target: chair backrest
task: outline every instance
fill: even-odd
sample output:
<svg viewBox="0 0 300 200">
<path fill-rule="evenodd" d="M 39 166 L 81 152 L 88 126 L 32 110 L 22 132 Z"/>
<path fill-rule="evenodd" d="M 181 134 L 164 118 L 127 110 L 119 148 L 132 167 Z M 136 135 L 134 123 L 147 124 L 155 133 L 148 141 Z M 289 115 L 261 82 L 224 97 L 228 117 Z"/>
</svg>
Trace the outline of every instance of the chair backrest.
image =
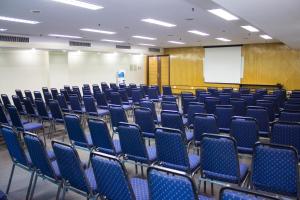
<svg viewBox="0 0 300 200">
<path fill-rule="evenodd" d="M 94 173 L 97 186 L 97 190 L 101 196 L 105 196 L 108 199 L 118 199 L 131 200 L 135 200 L 135 196 L 128 177 L 127 172 L 124 166 L 118 158 L 105 154 L 93 151 L 91 154 L 91 162 Z"/>
<path fill-rule="evenodd" d="M 239 116 L 245 116 L 247 111 L 247 105 L 245 100 L 240 98 L 231 98 L 230 101 L 230 103 L 233 107 L 234 111 L 234 115 Z"/>
<path fill-rule="evenodd" d="M 73 112 L 81 114 L 82 113 L 83 113 L 81 104 L 78 96 L 76 95 L 69 95 L 69 99 L 71 108 Z"/>
<path fill-rule="evenodd" d="M 158 120 L 158 119 L 155 106 L 154 102 L 150 100 L 143 100 L 145 101 L 141 101 L 140 104 L 141 107 L 148 108 L 151 110 L 153 117 L 154 120 Z"/>
<path fill-rule="evenodd" d="M 162 85 L 163 95 L 173 95 L 172 90 L 170 86 L 164 85 L 163 87 Z"/>
<path fill-rule="evenodd" d="M 98 116 L 98 113 L 94 98 L 91 96 L 83 96 L 84 108 L 85 106 L 86 112 L 87 114 L 93 116 Z"/>
<path fill-rule="evenodd" d="M 177 129 L 163 128 L 157 128 L 155 134 L 155 138 L 157 153 L 157 159 L 160 164 L 166 167 L 184 171 L 189 171 L 190 169 L 190 165 L 187 150 L 185 144 L 185 139 L 182 135 L 184 134 L 179 130 Z"/>
<path fill-rule="evenodd" d="M 122 105 L 122 101 L 121 96 L 118 92 L 112 92 L 110 93 L 111 99 L 111 103 L 117 105 Z"/>
<path fill-rule="evenodd" d="M 21 130 L 23 130 L 23 126 L 20 115 L 19 114 L 15 106 L 9 106 L 7 109 L 8 112 L 13 126 L 19 130 L 23 131 Z"/>
<path fill-rule="evenodd" d="M 257 106 L 265 107 L 267 109 L 269 116 L 270 121 L 273 121 L 275 118 L 275 106 L 274 102 L 267 100 L 257 100 L 256 103 Z"/>
<path fill-rule="evenodd" d="M 241 98 L 241 93 L 238 91 L 234 91 L 231 93 L 231 97 L 234 98 Z"/>
<path fill-rule="evenodd" d="M 51 100 L 49 103 L 49 108 L 52 116 L 54 120 L 63 120 L 63 117 L 61 109 L 57 100 Z"/>
<path fill-rule="evenodd" d="M 254 152 L 252 160 L 252 169 L 250 185 L 253 188 L 258 190 L 270 192 L 299 198 L 299 183 L 298 160 L 298 156 L 297 151 L 295 148 L 287 146 L 271 144 L 267 144 L 257 143 L 254 148 Z"/>
<path fill-rule="evenodd" d="M 0 126 L 1 124 L 8 125 L 9 125 L 9 122 L 4 110 L 4 106 L 2 105 L 0 105 Z"/>
<path fill-rule="evenodd" d="M 58 88 L 51 88 L 51 90 L 50 88 L 53 99 L 57 100 L 57 97 L 59 93 L 57 89 Z"/>
<path fill-rule="evenodd" d="M 9 153 L 13 163 L 19 163 L 25 166 L 29 167 L 29 162 L 24 150 L 18 138 L 18 133 L 17 133 L 10 127 L 6 126 L 2 126 L 1 128 L 1 132 L 3 136 L 5 142 Z"/>
<path fill-rule="evenodd" d="M 66 103 L 67 102 L 69 102 L 69 93 L 64 89 L 60 89 L 60 93 L 64 95 Z"/>
<path fill-rule="evenodd" d="M 209 87 L 208 86 L 207 91 L 213 95 L 214 96 L 218 96 L 219 91 L 218 90 L 218 89 L 213 87 Z"/>
<path fill-rule="evenodd" d="M 197 95 L 197 100 L 201 103 L 205 103 L 205 98 L 208 97 L 212 97 L 212 94 L 208 92 L 199 92 Z"/>
<path fill-rule="evenodd" d="M 141 107 L 140 108 L 136 108 L 134 109 L 135 123 L 140 127 L 142 132 L 153 133 L 155 132 L 155 125 L 153 116 L 152 112 L 149 108 Z"/>
<path fill-rule="evenodd" d="M 36 134 L 28 133 L 30 132 L 25 132 L 24 135 L 24 141 L 26 145 L 32 162 L 34 166 L 38 171 L 38 173 L 40 173 L 49 177 L 56 179 L 58 179 L 58 178 L 55 173 L 54 170 L 53 166 L 51 165 L 51 161 L 49 160 L 48 155 L 43 142 L 41 140 Z"/>
<path fill-rule="evenodd" d="M 147 171 L 148 183 L 149 193 L 152 200 L 162 200 L 160 199 L 169 200 L 175 199 L 186 200 L 194 200 L 199 199 L 197 194 L 195 185 L 191 177 L 186 174 L 186 173 L 179 171 L 157 166 L 150 166 Z"/>
<path fill-rule="evenodd" d="M 196 89 L 195 91 L 195 95 L 198 99 L 199 94 L 208 92 L 205 90 L 207 89 Z"/>
<path fill-rule="evenodd" d="M 42 89 L 43 95 L 45 93 L 49 93 L 49 91 L 47 87 L 42 87 Z"/>
<path fill-rule="evenodd" d="M 183 132 L 185 132 L 185 128 L 184 126 L 182 117 L 180 113 L 176 111 L 162 110 L 161 113 L 161 123 L 162 127 L 177 129 L 178 129 Z"/>
<path fill-rule="evenodd" d="M 20 114 L 26 114 L 26 113 L 22 105 L 22 102 L 20 98 L 16 95 L 12 95 L 12 97 L 14 105 Z"/>
<path fill-rule="evenodd" d="M 222 91 L 224 93 L 229 93 L 229 94 L 233 92 L 233 88 L 223 88 Z"/>
<path fill-rule="evenodd" d="M 16 89 L 15 92 L 16 94 L 20 99 L 22 101 L 24 97 L 22 91 L 20 89 Z"/>
<path fill-rule="evenodd" d="M 239 90 L 241 94 L 249 94 L 250 92 L 250 88 L 240 88 Z"/>
<path fill-rule="evenodd" d="M 26 90 L 24 91 L 25 97 L 29 98 L 32 104 L 34 105 L 34 99 L 32 94 L 30 90 Z"/>
<path fill-rule="evenodd" d="M 252 117 L 256 119 L 260 131 L 264 131 L 268 132 L 270 131 L 269 124 L 269 116 L 267 111 L 266 108 L 257 106 L 249 106 L 247 109 L 247 114 L 245 114 L 249 117 Z"/>
<path fill-rule="evenodd" d="M 201 149 L 201 167 L 202 173 L 206 178 L 219 179 L 214 175 L 218 174 L 222 176 L 222 178 L 219 177 L 220 181 L 235 183 L 239 184 L 241 180 L 239 162 L 237 149 L 236 145 L 236 141 L 231 137 L 227 136 L 216 135 L 210 134 L 203 134 L 200 147 Z"/>
<path fill-rule="evenodd" d="M 90 185 L 84 170 L 83 164 L 81 162 L 77 152 L 71 145 L 66 144 L 56 141 L 52 141 L 52 145 L 57 161 L 57 162 L 62 178 L 66 181 L 73 187 L 77 189 L 85 192 L 92 193 L 91 185 Z"/>
<path fill-rule="evenodd" d="M 47 111 L 46 106 L 42 99 L 35 99 L 35 102 L 34 100 L 38 114 L 41 119 L 49 119 L 49 115 Z"/>
<path fill-rule="evenodd" d="M 139 104 L 142 98 L 142 93 L 140 89 L 133 89 L 132 92 L 132 100 L 134 104 Z"/>
<path fill-rule="evenodd" d="M 300 98 L 288 98 L 286 102 L 292 104 L 300 104 Z"/>
<path fill-rule="evenodd" d="M 231 123 L 231 128 L 230 133 L 232 137 L 234 137 L 237 142 L 238 149 L 240 153 L 252 153 L 254 145 L 259 139 L 258 126 L 256 120 L 253 118 L 236 116 L 238 117 L 233 117 Z"/>
<path fill-rule="evenodd" d="M 31 98 L 27 98 L 27 97 L 23 99 L 23 103 L 27 114 L 34 117 L 36 116 L 36 112 L 30 99 Z"/>
<path fill-rule="evenodd" d="M 110 105 L 109 108 L 109 110 L 111 118 L 112 127 L 114 127 L 114 128 L 118 127 L 120 121 L 121 122 L 128 122 L 128 121 L 125 111 L 122 106 L 114 105 Z"/>
<path fill-rule="evenodd" d="M 243 94 L 242 96 L 241 94 L 241 99 L 244 99 L 246 102 L 247 106 L 255 106 L 256 102 L 255 103 L 255 98 L 253 94 Z"/>
<path fill-rule="evenodd" d="M 148 85 L 142 84 L 140 84 L 140 87 L 145 97 L 145 95 L 148 95 L 148 89 L 149 89 Z"/>
<path fill-rule="evenodd" d="M 232 105 L 217 105 L 216 107 L 215 114 L 217 118 L 217 124 L 219 128 L 226 129 L 230 129 L 231 119 L 233 115 L 234 117 L 234 110 Z"/>
<path fill-rule="evenodd" d="M 128 95 L 126 89 L 124 88 L 125 89 L 120 88 L 118 91 L 120 95 L 121 99 L 121 101 L 125 103 L 129 103 Z"/>
<path fill-rule="evenodd" d="M 140 129 L 137 125 L 133 124 L 123 123 L 125 122 L 120 122 L 117 130 L 118 132 L 119 137 L 122 151 L 128 159 L 133 159 L 142 162 L 148 162 L 149 158 L 146 148 L 144 140 Z"/>
<path fill-rule="evenodd" d="M 92 87 L 93 93 L 97 93 L 101 92 L 101 90 L 98 84 L 93 84 Z"/>
<path fill-rule="evenodd" d="M 277 122 L 273 124 L 271 134 L 271 143 L 285 145 L 292 146 L 296 148 L 299 153 L 300 151 L 300 123 L 292 122 Z"/>
<path fill-rule="evenodd" d="M 219 96 L 220 100 L 220 104 L 223 105 L 230 105 L 230 101 L 231 95 L 230 93 L 220 93 Z"/>
<path fill-rule="evenodd" d="M 34 98 L 37 99 L 43 99 L 42 95 L 40 91 L 34 91 Z"/>
<path fill-rule="evenodd" d="M 202 137 L 203 134 L 205 133 L 218 134 L 219 132 L 216 116 L 212 114 L 209 114 L 197 113 L 195 114 L 194 115 L 194 137 L 195 141 L 201 141 Z"/>
<path fill-rule="evenodd" d="M 109 88 L 108 84 L 105 82 L 101 82 L 101 90 L 103 91 L 107 89 L 108 88 Z"/>
<path fill-rule="evenodd" d="M 1 94 L 1 96 L 3 103 L 6 109 L 9 105 L 12 105 L 10 101 L 8 96 L 5 94 Z"/>
<path fill-rule="evenodd" d="M 81 92 L 78 86 L 72 86 L 72 88 L 73 94 L 77 94 L 77 95 L 80 100 L 81 101 L 82 101 L 82 97 Z"/>
<path fill-rule="evenodd" d="M 162 97 L 162 101 L 167 102 L 175 102 L 176 104 L 176 97 L 172 95 L 163 95 Z"/>
<path fill-rule="evenodd" d="M 97 105 L 100 109 L 101 108 L 107 109 L 108 107 L 107 99 L 106 98 L 105 93 L 101 92 L 101 93 L 96 92 L 98 93 L 94 93 L 94 98 L 96 99 Z"/>
<path fill-rule="evenodd" d="M 148 96 L 150 100 L 158 100 L 159 98 L 157 88 L 153 87 L 149 87 L 148 90 Z"/>
<path fill-rule="evenodd" d="M 220 191 L 219 200 L 231 200 L 235 199 L 244 200 L 258 200 L 262 199 L 267 200 L 277 200 L 281 199 L 265 193 L 259 192 L 255 192 L 257 191 L 242 188 L 232 187 L 222 187 Z"/>
<path fill-rule="evenodd" d="M 161 104 L 161 110 L 168 110 L 175 111 L 179 112 L 179 109 L 177 104 L 175 100 L 175 102 L 167 101 L 162 101 Z"/>
<path fill-rule="evenodd" d="M 187 97 L 182 96 L 182 110 L 184 115 L 186 115 L 188 111 L 188 107 L 191 102 L 197 102 L 197 101 L 196 97 L 191 96 L 187 96 Z"/>
<path fill-rule="evenodd" d="M 76 115 L 72 114 L 65 114 L 64 117 L 65 126 L 70 140 L 73 145 L 76 145 L 84 147 L 89 147 L 88 144 L 88 142 L 82 127 L 80 122 L 80 118 Z"/>
<path fill-rule="evenodd" d="M 215 97 L 206 97 L 205 100 L 205 105 L 207 113 L 212 114 L 216 113 L 215 112 L 216 105 L 220 104 L 220 99 Z"/>
<path fill-rule="evenodd" d="M 47 105 L 49 106 L 49 101 L 53 99 L 52 95 L 48 92 L 47 92 L 45 93 L 44 94 L 44 98 Z"/>
<path fill-rule="evenodd" d="M 102 120 L 101 119 L 97 119 L 89 118 L 88 120 L 88 124 L 92 140 L 94 147 L 98 150 L 102 152 L 111 154 L 115 155 L 115 148 L 113 144 L 112 139 L 110 135 L 109 130 L 106 123 Z"/>
<path fill-rule="evenodd" d="M 296 103 L 291 103 L 285 102 L 283 106 L 284 109 L 287 110 L 300 111 L 300 104 Z"/>
<path fill-rule="evenodd" d="M 206 113 L 205 105 L 202 103 L 194 102 L 190 102 L 188 105 L 187 114 L 188 120 L 188 124 L 189 126 L 193 124 L 194 118 L 195 113 Z"/>
<path fill-rule="evenodd" d="M 62 94 L 58 94 L 57 99 L 58 102 L 60 107 L 63 112 L 69 112 L 69 108 L 64 94 L 60 93 Z"/>
<path fill-rule="evenodd" d="M 280 113 L 279 120 L 280 121 L 296 122 L 300 122 L 300 111 L 294 111 L 284 110 Z"/>
</svg>

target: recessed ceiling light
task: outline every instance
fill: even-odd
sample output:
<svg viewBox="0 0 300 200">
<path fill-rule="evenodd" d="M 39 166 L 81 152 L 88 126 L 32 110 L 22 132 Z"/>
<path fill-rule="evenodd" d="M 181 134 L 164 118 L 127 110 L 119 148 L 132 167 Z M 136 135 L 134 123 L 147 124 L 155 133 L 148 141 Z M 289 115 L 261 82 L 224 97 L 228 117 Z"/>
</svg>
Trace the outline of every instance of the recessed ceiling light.
<svg viewBox="0 0 300 200">
<path fill-rule="evenodd" d="M 96 10 L 101 9 L 104 7 L 97 5 L 93 4 L 80 1 L 76 0 L 51 0 L 53 1 L 66 4 L 75 6 L 88 9 L 92 10 Z"/>
<path fill-rule="evenodd" d="M 68 38 L 73 38 L 78 39 L 83 37 L 77 36 L 68 35 L 54 34 L 48 34 L 48 36 L 55 37 Z"/>
<path fill-rule="evenodd" d="M 186 44 L 184 42 L 174 41 L 168 41 L 169 43 L 178 44 Z"/>
<path fill-rule="evenodd" d="M 273 38 L 268 35 L 264 34 L 265 35 L 260 35 L 260 37 L 266 40 L 271 40 Z"/>
<path fill-rule="evenodd" d="M 6 30 L 8 29 L 1 28 L 0 27 L 0 32 L 8 31 Z"/>
<path fill-rule="evenodd" d="M 203 36 L 209 36 L 209 34 L 195 30 L 190 30 L 187 32 L 191 33 Z"/>
<path fill-rule="evenodd" d="M 116 32 L 107 31 L 94 29 L 87 28 L 83 28 L 79 30 L 83 31 L 92 32 L 104 34 L 110 34 L 108 35 L 116 34 Z"/>
<path fill-rule="evenodd" d="M 226 11 L 222 9 L 212 9 L 207 11 L 209 12 L 224 19 L 228 21 L 234 20 L 238 20 L 239 18 Z"/>
<path fill-rule="evenodd" d="M 242 28 L 247 30 L 251 32 L 259 32 L 259 30 L 254 27 L 250 25 L 246 25 L 248 26 L 241 26 Z"/>
<path fill-rule="evenodd" d="M 218 40 L 226 42 L 230 42 L 231 40 L 224 38 L 215 38 Z"/>
<path fill-rule="evenodd" d="M 142 19 L 141 21 L 154 24 L 167 27 L 174 27 L 177 25 L 166 22 L 162 21 L 149 18 L 145 19 Z"/>
<path fill-rule="evenodd" d="M 157 46 L 153 44 L 140 43 L 137 45 L 146 46 Z"/>
<path fill-rule="evenodd" d="M 0 20 L 7 21 L 15 22 L 20 23 L 33 24 L 37 24 L 41 22 L 28 20 L 22 19 L 14 18 L 2 16 L 0 16 Z"/>
<path fill-rule="evenodd" d="M 140 36 L 137 35 L 133 36 L 132 37 L 140 39 L 151 40 L 156 40 L 156 38 L 148 37 L 144 36 Z"/>
<path fill-rule="evenodd" d="M 100 40 L 106 42 L 120 43 L 124 43 L 126 41 L 115 40 L 105 39 Z"/>
</svg>

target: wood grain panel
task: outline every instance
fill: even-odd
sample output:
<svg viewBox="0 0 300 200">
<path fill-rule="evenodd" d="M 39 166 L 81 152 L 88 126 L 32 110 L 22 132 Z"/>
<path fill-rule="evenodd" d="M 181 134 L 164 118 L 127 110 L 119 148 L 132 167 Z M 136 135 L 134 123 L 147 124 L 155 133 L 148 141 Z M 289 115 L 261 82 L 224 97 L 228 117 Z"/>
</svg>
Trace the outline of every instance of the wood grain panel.
<svg viewBox="0 0 300 200">
<path fill-rule="evenodd" d="M 160 56 L 161 66 L 161 83 L 162 87 L 164 85 L 169 85 L 169 56 Z"/>
<path fill-rule="evenodd" d="M 158 85 L 158 61 L 156 56 L 151 56 L 147 59 L 149 59 L 149 85 Z"/>
</svg>

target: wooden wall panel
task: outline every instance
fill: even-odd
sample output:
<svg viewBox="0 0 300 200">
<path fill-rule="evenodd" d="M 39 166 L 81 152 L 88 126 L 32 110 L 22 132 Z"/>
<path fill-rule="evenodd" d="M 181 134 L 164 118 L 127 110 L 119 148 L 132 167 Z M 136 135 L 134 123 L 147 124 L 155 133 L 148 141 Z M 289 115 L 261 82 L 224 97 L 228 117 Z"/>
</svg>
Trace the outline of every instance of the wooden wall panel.
<svg viewBox="0 0 300 200">
<path fill-rule="evenodd" d="M 165 85 L 169 85 L 169 56 L 160 56 L 161 62 L 161 86 Z"/>
<path fill-rule="evenodd" d="M 149 57 L 149 85 L 158 85 L 158 61 L 156 56 L 153 56 Z"/>
</svg>

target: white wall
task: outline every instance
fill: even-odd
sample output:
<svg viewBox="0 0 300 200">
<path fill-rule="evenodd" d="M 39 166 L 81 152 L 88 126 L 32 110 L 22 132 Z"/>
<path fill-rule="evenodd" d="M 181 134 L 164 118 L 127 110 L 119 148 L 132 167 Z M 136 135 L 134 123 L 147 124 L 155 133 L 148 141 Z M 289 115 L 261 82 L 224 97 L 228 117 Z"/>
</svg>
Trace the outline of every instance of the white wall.
<svg viewBox="0 0 300 200">
<path fill-rule="evenodd" d="M 134 83 L 138 84 L 145 83 L 145 69 L 144 62 L 145 56 L 121 53 L 108 53 L 86 52 L 72 52 L 37 50 L 5 49 L 0 49 L 0 94 L 6 93 L 10 96 L 13 94 L 15 89 L 41 90 L 42 86 L 61 88 L 65 85 L 76 85 L 81 87 L 83 83 L 87 83 L 91 84 L 104 82 L 116 82 L 116 72 L 121 69 L 126 71 L 126 83 Z"/>
</svg>

